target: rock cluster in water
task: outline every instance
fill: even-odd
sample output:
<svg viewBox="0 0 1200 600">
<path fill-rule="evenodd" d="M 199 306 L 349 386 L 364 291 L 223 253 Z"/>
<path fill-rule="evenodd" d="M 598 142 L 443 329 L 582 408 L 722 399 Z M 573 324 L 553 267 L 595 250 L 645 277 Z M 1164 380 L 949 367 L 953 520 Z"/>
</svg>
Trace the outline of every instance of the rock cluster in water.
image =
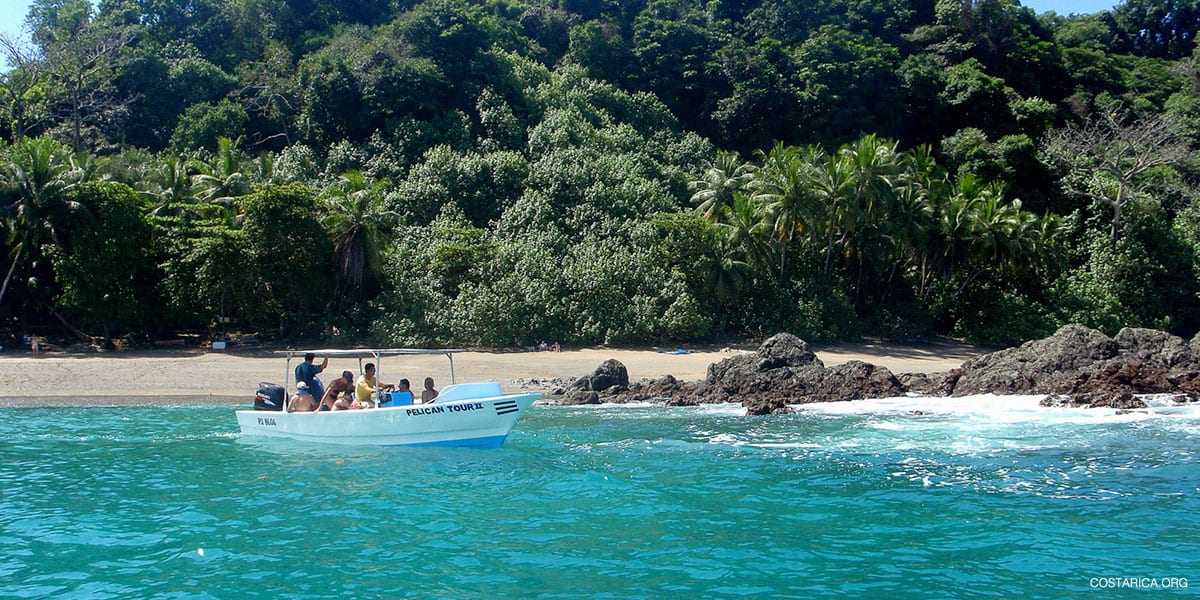
<svg viewBox="0 0 1200 600">
<path fill-rule="evenodd" d="M 1114 338 L 1081 325 L 1067 325 L 1049 337 L 971 359 L 958 368 L 943 374 L 893 374 L 886 368 L 857 360 L 827 368 L 801 338 L 783 332 L 766 340 L 756 352 L 735 356 L 710 365 L 704 381 L 682 382 L 669 375 L 657 380 L 630 383 L 624 365 L 610 358 L 592 374 L 579 379 L 568 386 L 559 402 L 566 404 L 610 402 L 660 402 L 670 405 L 741 402 L 751 415 L 791 413 L 789 405 L 905 395 L 911 393 L 940 396 L 960 396 L 984 393 L 1007 394 L 1046 394 L 1043 406 L 1104 407 L 1131 409 L 1147 407 L 1135 394 L 1171 394 L 1181 401 L 1195 401 L 1200 395 L 1200 334 L 1188 341 L 1161 331 L 1137 328 L 1124 328 Z"/>
</svg>

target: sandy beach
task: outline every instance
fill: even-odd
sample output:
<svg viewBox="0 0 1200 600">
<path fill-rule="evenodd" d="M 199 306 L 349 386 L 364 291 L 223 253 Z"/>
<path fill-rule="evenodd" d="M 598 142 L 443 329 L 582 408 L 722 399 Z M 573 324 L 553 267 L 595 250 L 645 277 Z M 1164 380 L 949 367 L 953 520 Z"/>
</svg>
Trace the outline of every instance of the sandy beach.
<svg viewBox="0 0 1200 600">
<path fill-rule="evenodd" d="M 8 350 L 0 354 L 0 407 L 39 406 L 248 403 L 261 380 L 282 383 L 285 376 L 284 360 L 272 351 L 254 350 L 209 351 L 195 350 L 132 351 L 97 354 L 44 353 L 35 357 L 28 351 Z M 669 374 L 681 380 L 703 380 L 709 365 L 754 346 L 720 348 L 644 349 L 582 348 L 558 352 L 472 351 L 454 354 L 455 375 L 458 381 L 497 380 L 507 389 L 531 388 L 544 389 L 592 372 L 604 359 L 615 358 L 627 367 L 631 381 L 657 378 Z M 939 373 L 958 367 L 964 361 L 989 350 L 944 340 L 913 345 L 868 342 L 813 347 L 827 367 L 856 359 L 883 366 L 898 374 L 909 372 Z M 440 387 L 450 382 L 449 364 L 444 355 L 388 358 L 382 363 L 381 378 L 384 383 L 407 377 L 417 389 L 425 376 L 433 377 Z M 359 373 L 358 360 L 333 358 L 322 379 L 328 382 L 344 369 Z"/>
</svg>

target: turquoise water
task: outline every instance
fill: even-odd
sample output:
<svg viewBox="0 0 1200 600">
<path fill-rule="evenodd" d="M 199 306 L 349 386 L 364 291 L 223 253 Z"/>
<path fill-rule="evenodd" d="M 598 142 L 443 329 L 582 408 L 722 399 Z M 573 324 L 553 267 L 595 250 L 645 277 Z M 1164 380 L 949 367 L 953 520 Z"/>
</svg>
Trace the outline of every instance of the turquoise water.
<svg viewBox="0 0 1200 600">
<path fill-rule="evenodd" d="M 1150 584 L 1155 594 L 1192 594 L 1200 585 L 1200 409 L 1160 406 L 1145 414 L 1035 408 L 1036 398 L 866 401 L 823 406 L 785 417 L 745 418 L 737 407 L 668 408 L 647 406 L 533 407 L 501 449 L 351 449 L 239 438 L 231 406 L 159 408 L 13 409 L 0 412 L 0 598 L 549 598 L 998 597 L 1144 596 Z"/>
</svg>

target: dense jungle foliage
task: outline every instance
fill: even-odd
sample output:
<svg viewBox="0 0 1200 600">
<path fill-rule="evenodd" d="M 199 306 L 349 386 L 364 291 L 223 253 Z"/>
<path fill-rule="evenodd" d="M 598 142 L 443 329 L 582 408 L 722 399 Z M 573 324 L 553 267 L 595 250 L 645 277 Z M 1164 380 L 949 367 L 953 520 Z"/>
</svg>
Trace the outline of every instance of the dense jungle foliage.
<svg viewBox="0 0 1200 600">
<path fill-rule="evenodd" d="M 37 331 L 94 340 L 149 340 L 185 332 L 215 335 L 225 330 L 343 345 L 531 344 L 540 339 L 578 344 L 717 340 L 787 330 L 808 339 L 949 334 L 984 343 L 1008 343 L 1044 335 L 1065 322 L 1081 322 L 1112 333 L 1121 326 L 1150 326 L 1188 335 L 1200 328 L 1200 49 L 1200 0 L 1127 0 L 1110 12 L 1081 16 L 1039 14 L 1008 0 L 179 0 L 35 0 L 22 38 L 0 39 L 10 69 L 0 77 L 1 328 L 10 337 Z"/>
</svg>

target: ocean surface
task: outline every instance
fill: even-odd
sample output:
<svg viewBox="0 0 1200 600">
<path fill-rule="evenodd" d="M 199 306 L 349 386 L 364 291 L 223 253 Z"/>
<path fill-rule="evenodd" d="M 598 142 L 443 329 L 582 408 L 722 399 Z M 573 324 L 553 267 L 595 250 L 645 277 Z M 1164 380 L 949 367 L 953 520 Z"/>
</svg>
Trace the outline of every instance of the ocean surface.
<svg viewBox="0 0 1200 600">
<path fill-rule="evenodd" d="M 1200 590 L 1200 407 L 1157 402 L 1147 413 L 1038 408 L 1036 397 L 981 397 L 961 399 L 889 399 L 806 406 L 799 415 L 744 418 L 740 407 L 665 408 L 660 406 L 532 407 L 501 449 L 388 448 L 358 449 L 241 438 L 231 407 L 0 409 L 0 598 L 976 598 L 1150 597 L 1194 595 Z"/>
</svg>

